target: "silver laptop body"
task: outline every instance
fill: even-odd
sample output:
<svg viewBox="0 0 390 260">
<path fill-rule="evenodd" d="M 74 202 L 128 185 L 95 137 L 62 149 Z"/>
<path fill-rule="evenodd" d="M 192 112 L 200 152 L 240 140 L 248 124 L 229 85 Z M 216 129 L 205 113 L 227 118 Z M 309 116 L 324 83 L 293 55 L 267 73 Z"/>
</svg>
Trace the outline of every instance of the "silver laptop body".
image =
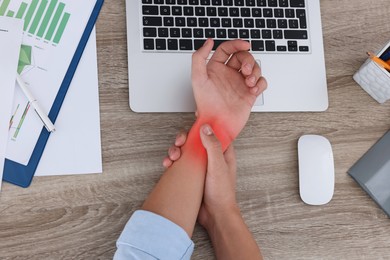
<svg viewBox="0 0 390 260">
<path fill-rule="evenodd" d="M 328 106 L 328 100 L 320 8 L 320 0 L 126 0 L 128 45 L 129 89 L 130 108 L 136 112 L 195 112 L 195 105 L 191 85 L 191 55 L 207 37 L 212 36 L 218 44 L 226 40 L 239 38 L 250 41 L 252 45 L 251 53 L 261 65 L 263 74 L 268 82 L 268 89 L 258 99 L 253 109 L 254 112 L 271 111 L 277 112 L 298 111 L 325 111 Z"/>
</svg>

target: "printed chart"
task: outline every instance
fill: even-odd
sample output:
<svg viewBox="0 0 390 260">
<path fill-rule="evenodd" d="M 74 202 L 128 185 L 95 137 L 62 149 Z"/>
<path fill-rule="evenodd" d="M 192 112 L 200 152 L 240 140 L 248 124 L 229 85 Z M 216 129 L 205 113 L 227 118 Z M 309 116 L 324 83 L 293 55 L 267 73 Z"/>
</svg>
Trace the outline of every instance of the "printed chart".
<svg viewBox="0 0 390 260">
<path fill-rule="evenodd" d="M 21 2 L 19 6 L 14 7 L 10 6 L 12 0 L 0 0 L 0 16 L 4 16 L 13 17 L 24 20 L 24 31 L 31 36 L 34 36 L 48 43 L 59 44 L 70 19 L 71 14 L 65 11 L 67 5 L 57 0 L 33 0 L 29 3 L 25 2 Z"/>
</svg>

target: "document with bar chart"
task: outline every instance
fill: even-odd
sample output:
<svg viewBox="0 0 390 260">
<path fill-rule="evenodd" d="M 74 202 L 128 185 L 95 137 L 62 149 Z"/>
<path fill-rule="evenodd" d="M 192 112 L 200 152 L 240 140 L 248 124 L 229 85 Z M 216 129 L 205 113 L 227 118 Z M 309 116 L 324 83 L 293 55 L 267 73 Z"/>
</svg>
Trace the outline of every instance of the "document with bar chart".
<svg viewBox="0 0 390 260">
<path fill-rule="evenodd" d="M 20 52 L 18 71 L 24 81 L 45 112 L 49 113 L 66 74 L 89 19 L 96 4 L 96 0 L 73 1 L 69 0 L 0 0 L 0 15 L 22 19 L 24 23 L 24 32 L 23 41 Z M 9 137 L 7 149 L 7 158 L 20 164 L 27 165 L 43 127 L 43 123 L 30 105 L 27 99 L 18 86 L 16 86 L 14 103 L 9 126 Z"/>
</svg>

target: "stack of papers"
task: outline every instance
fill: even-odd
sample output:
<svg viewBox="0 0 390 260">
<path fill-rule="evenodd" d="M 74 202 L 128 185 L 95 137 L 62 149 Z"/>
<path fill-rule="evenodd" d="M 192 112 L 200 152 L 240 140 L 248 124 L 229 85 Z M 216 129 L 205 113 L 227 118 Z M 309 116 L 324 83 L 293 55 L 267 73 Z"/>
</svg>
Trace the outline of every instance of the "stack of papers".
<svg viewBox="0 0 390 260">
<path fill-rule="evenodd" d="M 0 17 L 0 91 L 0 190 L 1 188 L 1 183 L 3 172 L 6 149 L 7 140 L 11 117 L 11 111 L 13 99 L 19 53 L 22 39 L 23 27 L 22 21 L 4 17 Z"/>
</svg>

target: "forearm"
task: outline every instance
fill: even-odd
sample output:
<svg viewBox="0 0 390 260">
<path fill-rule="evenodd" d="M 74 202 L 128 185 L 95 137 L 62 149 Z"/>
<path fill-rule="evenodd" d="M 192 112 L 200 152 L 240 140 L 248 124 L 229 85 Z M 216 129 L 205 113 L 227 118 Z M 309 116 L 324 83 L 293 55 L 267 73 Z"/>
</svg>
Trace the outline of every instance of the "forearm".
<svg viewBox="0 0 390 260">
<path fill-rule="evenodd" d="M 236 208 L 229 212 L 218 216 L 214 216 L 210 224 L 207 228 L 208 233 L 212 241 L 215 251 L 217 259 L 249 259 L 247 260 L 256 259 L 262 259 L 261 252 L 252 235 L 248 229 L 242 217 L 238 208 Z"/>
<path fill-rule="evenodd" d="M 200 138 L 200 127 L 207 121 L 198 119 L 190 130 L 186 143 L 182 148 L 182 153 L 181 158 L 172 165 L 163 175 L 143 205 L 142 209 L 156 213 L 170 220 L 180 226 L 191 236 L 196 222 L 203 196 L 205 179 L 207 164 L 207 155 Z"/>
</svg>

